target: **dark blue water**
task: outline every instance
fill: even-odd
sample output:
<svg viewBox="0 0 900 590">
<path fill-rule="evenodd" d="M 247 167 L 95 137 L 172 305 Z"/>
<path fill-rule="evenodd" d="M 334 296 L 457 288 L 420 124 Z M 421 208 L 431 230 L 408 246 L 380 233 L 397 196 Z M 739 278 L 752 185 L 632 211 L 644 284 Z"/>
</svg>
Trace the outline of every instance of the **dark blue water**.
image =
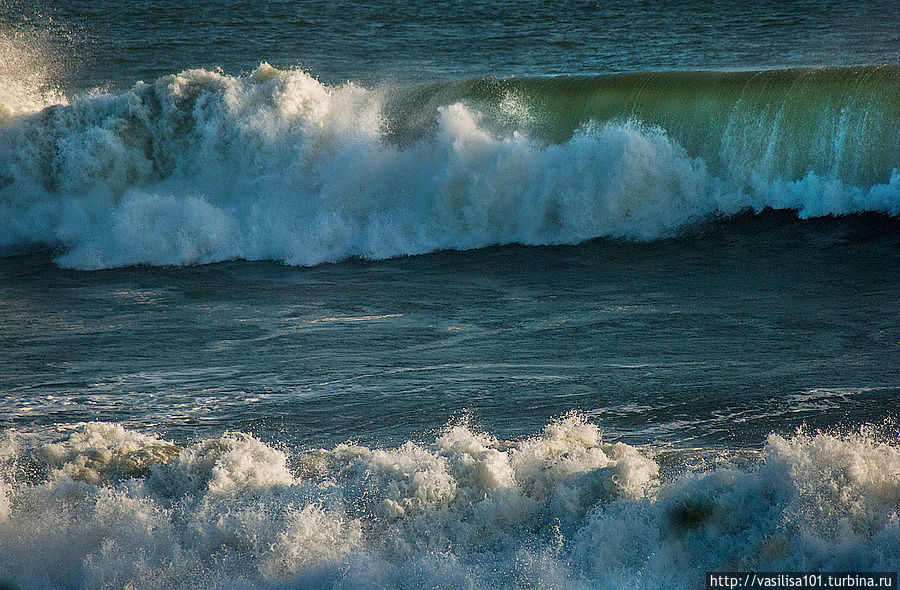
<svg viewBox="0 0 900 590">
<path fill-rule="evenodd" d="M 65 64 L 58 68 L 61 79 L 79 89 L 106 84 L 118 87 L 190 68 L 223 68 L 228 74 L 251 70 L 264 60 L 278 67 L 302 66 L 325 83 L 339 83 L 349 79 L 375 85 L 484 77 L 574 75 L 632 71 L 781 68 L 785 67 L 897 63 L 900 58 L 897 9 L 892 2 L 708 2 L 574 1 L 563 4 L 541 0 L 485 2 L 297 2 L 285 0 L 266 2 L 210 1 L 192 3 L 127 1 L 102 3 L 65 1 L 42 4 L 7 0 L 3 7 L 7 29 L 30 31 L 45 40 L 50 57 Z"/>
</svg>

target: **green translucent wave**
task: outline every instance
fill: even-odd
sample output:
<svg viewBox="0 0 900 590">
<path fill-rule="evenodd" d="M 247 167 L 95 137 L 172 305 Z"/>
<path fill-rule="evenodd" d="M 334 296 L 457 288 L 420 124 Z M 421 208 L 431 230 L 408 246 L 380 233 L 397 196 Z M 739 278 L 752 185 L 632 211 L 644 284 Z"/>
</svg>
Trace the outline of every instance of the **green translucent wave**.
<svg viewBox="0 0 900 590">
<path fill-rule="evenodd" d="M 869 186 L 886 182 L 893 170 L 900 167 L 900 66 L 854 67 L 726 72 L 713 71 L 644 73 L 583 77 L 562 77 L 539 79 L 476 80 L 434 84 L 396 90 L 390 94 L 386 108 L 393 137 L 401 142 L 419 137 L 428 127 L 427 122 L 440 105 L 463 101 L 477 107 L 500 133 L 518 128 L 554 144 L 567 140 L 576 128 L 594 122 L 637 119 L 646 125 L 661 127 L 692 156 L 703 158 L 711 170 L 731 181 L 751 183 L 754 176 L 771 180 L 797 180 L 810 173 L 837 178 L 855 185 Z"/>
</svg>

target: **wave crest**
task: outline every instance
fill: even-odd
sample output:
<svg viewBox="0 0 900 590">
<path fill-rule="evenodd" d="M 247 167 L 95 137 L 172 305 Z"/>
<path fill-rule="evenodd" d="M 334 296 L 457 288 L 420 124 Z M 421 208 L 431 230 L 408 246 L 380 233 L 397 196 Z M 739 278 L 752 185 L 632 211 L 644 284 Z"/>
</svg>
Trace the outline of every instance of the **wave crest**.
<svg viewBox="0 0 900 590">
<path fill-rule="evenodd" d="M 273 259 L 296 265 L 311 265 L 353 257 L 378 259 L 448 249 L 467 249 L 507 243 L 562 244 L 602 237 L 648 240 L 669 236 L 687 224 L 710 215 L 773 207 L 799 210 L 801 216 L 841 215 L 871 210 L 896 216 L 900 210 L 900 170 L 882 170 L 880 184 L 855 185 L 838 170 L 826 173 L 810 169 L 794 178 L 771 167 L 778 149 L 756 163 L 739 153 L 730 157 L 737 170 L 713 168 L 702 155 L 691 154 L 662 127 L 627 118 L 583 121 L 565 141 L 549 143 L 527 125 L 499 124 L 494 111 L 479 109 L 463 98 L 434 106 L 434 113 L 405 113 L 422 127 L 417 138 L 398 142 L 390 91 L 365 90 L 352 84 L 328 88 L 301 71 L 279 71 L 265 64 L 244 78 L 198 69 L 137 86 L 121 95 L 92 97 L 26 117 L 0 134 L 0 246 L 30 242 L 62 245 L 66 251 L 56 261 L 64 267 L 91 269 L 140 264 L 199 264 L 231 259 Z M 508 95 L 499 107 L 508 119 L 515 110 Z"/>
</svg>

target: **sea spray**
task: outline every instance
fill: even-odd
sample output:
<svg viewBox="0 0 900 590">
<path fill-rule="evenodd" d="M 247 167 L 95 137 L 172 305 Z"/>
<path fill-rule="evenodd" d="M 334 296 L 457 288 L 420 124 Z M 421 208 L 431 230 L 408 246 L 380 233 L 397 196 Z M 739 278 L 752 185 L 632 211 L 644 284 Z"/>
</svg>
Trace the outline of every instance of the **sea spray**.
<svg viewBox="0 0 900 590">
<path fill-rule="evenodd" d="M 57 81 L 58 74 L 56 60 L 48 58 L 51 52 L 46 41 L 39 35 L 32 31 L 17 29 L 0 23 L 0 128 L 14 123 L 18 117 L 36 112 L 50 105 L 65 104 L 67 100 Z"/>
</svg>

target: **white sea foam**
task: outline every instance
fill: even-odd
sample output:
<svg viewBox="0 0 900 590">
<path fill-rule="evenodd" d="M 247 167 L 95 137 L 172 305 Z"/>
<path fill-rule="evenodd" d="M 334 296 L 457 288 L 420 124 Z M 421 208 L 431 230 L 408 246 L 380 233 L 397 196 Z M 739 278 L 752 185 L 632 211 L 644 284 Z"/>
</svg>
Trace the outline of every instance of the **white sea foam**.
<svg viewBox="0 0 900 590">
<path fill-rule="evenodd" d="M 709 471 L 662 477 L 650 451 L 604 442 L 599 428 L 572 414 L 548 425 L 541 434 L 521 441 L 503 441 L 463 424 L 450 425 L 432 441 L 379 450 L 351 444 L 288 455 L 246 434 L 228 434 L 169 452 L 170 443 L 109 424 L 85 424 L 67 439 L 48 446 L 6 438 L 0 505 L 0 580 L 14 587 L 341 588 L 694 588 L 708 570 L 894 570 L 900 538 L 900 448 L 863 434 L 842 436 L 800 433 L 792 437 L 769 436 L 757 467 L 720 467 Z M 122 456 L 139 452 L 153 464 L 142 463 L 140 471 L 121 468 Z M 49 458 L 51 469 L 32 469 Z"/>
<path fill-rule="evenodd" d="M 178 452 L 173 444 L 127 430 L 122 425 L 107 423 L 92 423 L 75 433 L 64 443 L 47 445 L 41 448 L 40 453 L 35 457 L 43 464 L 52 469 L 58 469 L 71 478 L 96 484 L 114 478 L 147 474 L 151 465 L 166 462 Z"/>
<path fill-rule="evenodd" d="M 231 259 L 274 259 L 301 266 L 354 257 L 378 258 L 509 243 L 540 244 L 573 243 L 601 236 L 644 240 L 670 235 L 685 224 L 709 215 L 770 207 L 796 209 L 803 216 L 838 215 L 866 211 L 900 214 L 900 171 L 886 171 L 882 185 L 853 186 L 838 176 L 810 172 L 801 178 L 784 178 L 769 172 L 771 162 L 741 162 L 739 172 L 710 170 L 702 159 L 688 155 L 664 130 L 635 121 L 587 122 L 564 143 L 547 145 L 522 131 L 500 132 L 484 114 L 462 101 L 439 106 L 434 130 L 415 142 L 390 143 L 390 124 L 381 105 L 385 94 L 348 84 L 329 88 L 300 71 L 280 71 L 264 64 L 248 77 L 233 77 L 200 69 L 166 77 L 115 96 L 96 96 L 21 119 L 0 133 L 0 245 L 34 242 L 64 246 L 57 262 L 64 267 L 91 269 L 137 264 L 195 264 Z"/>
</svg>

